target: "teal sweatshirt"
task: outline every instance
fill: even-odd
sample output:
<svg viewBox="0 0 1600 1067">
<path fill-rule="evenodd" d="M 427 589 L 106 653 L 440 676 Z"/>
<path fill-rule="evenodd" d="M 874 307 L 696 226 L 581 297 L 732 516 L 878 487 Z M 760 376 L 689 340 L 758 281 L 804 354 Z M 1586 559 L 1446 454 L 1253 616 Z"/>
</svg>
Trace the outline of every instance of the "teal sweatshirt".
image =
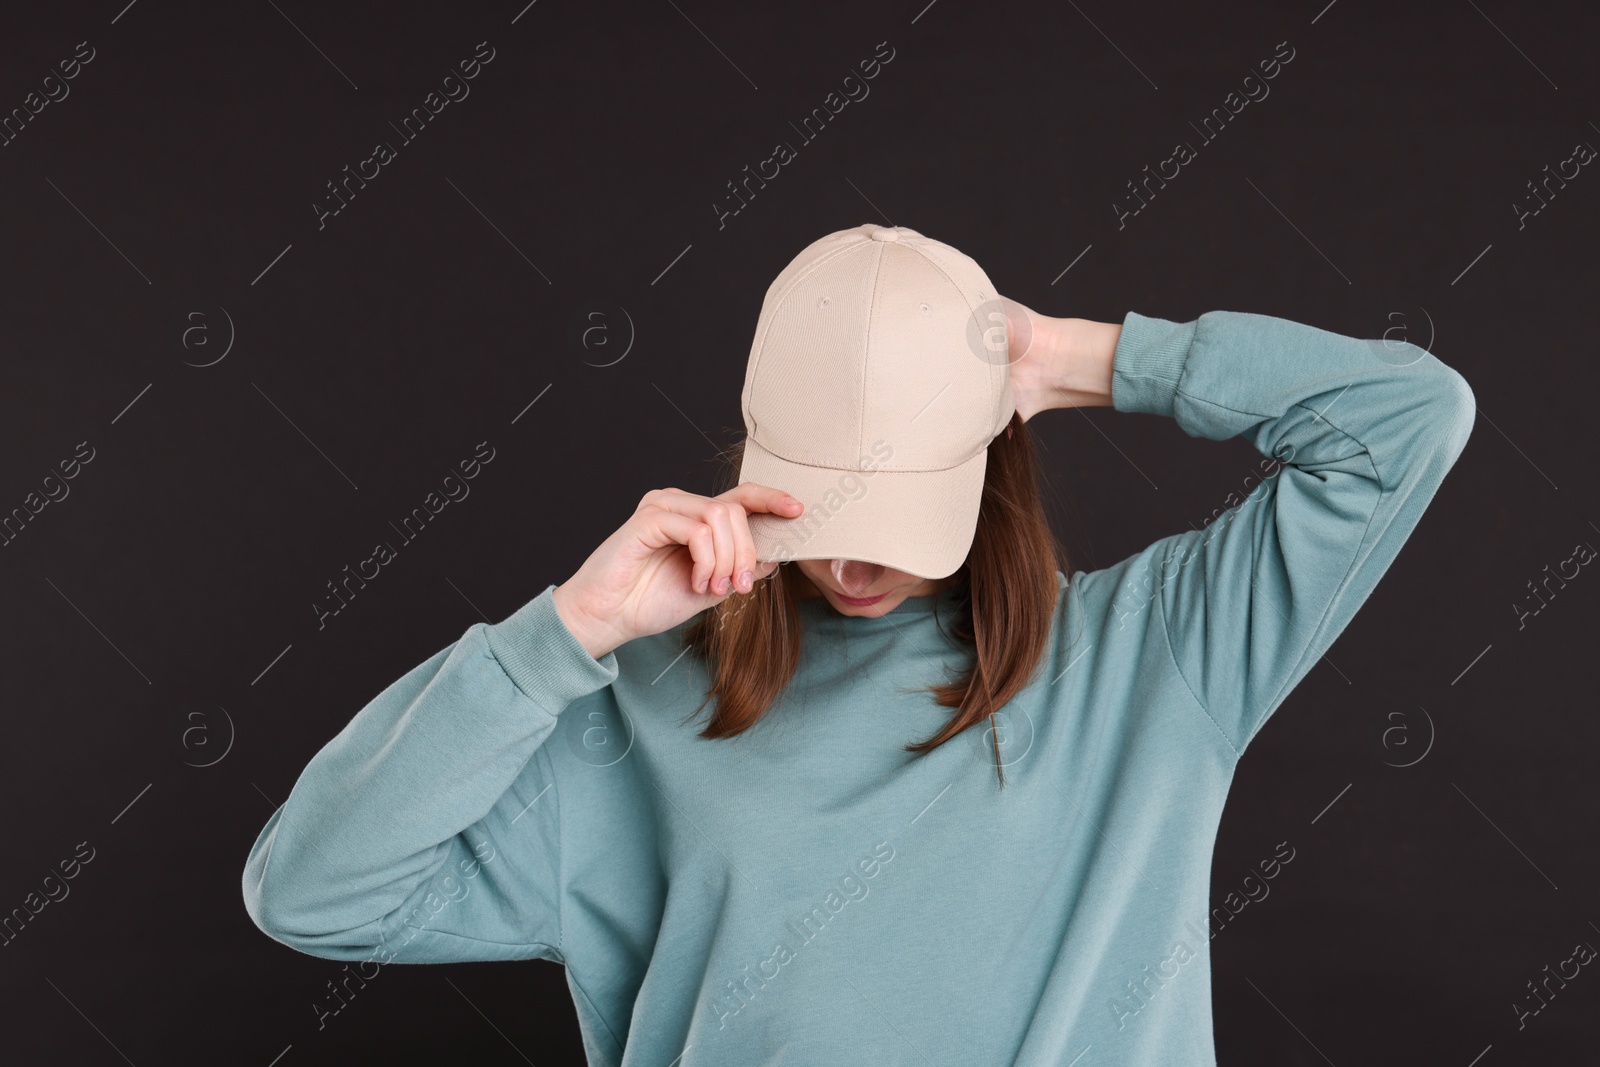
<svg viewBox="0 0 1600 1067">
<path fill-rule="evenodd" d="M 1389 567 L 1464 446 L 1474 421 L 1473 393 L 1458 373 L 1412 344 L 1359 340 L 1268 315 L 1214 310 L 1186 323 L 1128 313 L 1114 354 L 1113 407 L 1170 417 L 1192 438 L 1245 438 L 1265 456 L 1259 484 L 1233 508 L 1100 570 L 1061 574 L 1050 642 L 1033 680 L 996 717 L 1007 784 L 998 785 L 988 726 L 975 727 L 924 756 L 902 747 L 932 735 L 951 713 L 916 688 L 946 680 L 967 653 L 946 635 L 952 591 L 907 600 L 882 618 L 843 617 L 821 599 L 803 601 L 799 671 L 761 722 L 735 739 L 698 738 L 708 673 L 682 642 L 687 623 L 593 659 L 559 618 L 548 587 L 500 623 L 476 624 L 374 696 L 311 760 L 251 847 L 241 884 L 248 914 L 267 935 L 304 953 L 350 963 L 345 983 L 372 978 L 384 964 L 543 958 L 563 964 L 590 1064 L 630 1067 L 826 1067 L 846 1063 L 1001 1067 L 1215 1064 L 1209 962 L 1209 873 L 1215 837 L 1237 761 L 1264 722 L 1334 641 Z"/>
</svg>

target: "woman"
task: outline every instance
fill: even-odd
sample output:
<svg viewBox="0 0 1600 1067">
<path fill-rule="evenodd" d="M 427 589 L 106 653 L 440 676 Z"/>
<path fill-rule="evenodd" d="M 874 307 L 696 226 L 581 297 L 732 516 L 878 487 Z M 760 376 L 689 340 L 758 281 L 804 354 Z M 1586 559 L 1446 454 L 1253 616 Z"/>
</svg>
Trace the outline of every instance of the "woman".
<svg viewBox="0 0 1600 1067">
<path fill-rule="evenodd" d="M 382 964 L 540 958 L 564 964 L 590 1064 L 670 1065 L 887 1063 L 985 1065 L 1213 1064 L 1208 941 L 1209 860 L 1229 784 L 1243 749 L 1371 594 L 1467 441 L 1476 405 L 1463 378 L 1415 345 L 1360 341 L 1271 316 L 1215 310 L 1186 323 L 1128 313 L 1120 324 L 1042 316 L 996 296 L 971 260 L 906 228 L 856 227 L 813 243 L 770 287 L 746 378 L 743 471 L 778 470 L 789 481 L 748 479 L 715 497 L 655 489 L 575 573 L 497 624 L 477 624 L 379 693 L 310 763 L 253 845 L 242 885 L 249 914 L 273 938 L 369 979 Z M 1077 405 L 1169 416 L 1191 437 L 1245 437 L 1267 457 L 1250 496 L 1219 516 L 1098 571 L 1068 573 L 1042 514 L 1026 421 L 1040 411 Z M 884 428 L 881 465 L 840 454 Z M 1003 306 L 998 360 L 981 313 Z M 908 414 L 942 375 L 965 385 L 946 390 Z M 864 491 L 804 498 L 857 477 Z M 788 537 L 819 507 L 828 519 Z"/>
</svg>

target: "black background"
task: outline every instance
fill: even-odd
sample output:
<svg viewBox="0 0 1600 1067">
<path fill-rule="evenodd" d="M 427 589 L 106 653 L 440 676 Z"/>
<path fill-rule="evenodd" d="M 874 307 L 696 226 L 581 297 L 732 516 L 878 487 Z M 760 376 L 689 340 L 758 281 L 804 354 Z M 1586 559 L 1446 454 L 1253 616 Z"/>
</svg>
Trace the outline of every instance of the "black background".
<svg viewBox="0 0 1600 1067">
<path fill-rule="evenodd" d="M 1580 942 L 1600 944 L 1593 678 L 1600 580 L 1585 569 L 1519 629 L 1515 605 L 1582 542 L 1599 545 L 1593 326 L 1600 177 L 1590 165 L 1519 227 L 1529 182 L 1600 139 L 1595 8 L 1578 5 L 1309 3 L 981 5 L 965 0 L 767 6 L 718 2 L 315 5 L 296 0 L 230 5 L 117 1 L 12 8 L 0 37 L 0 110 L 9 113 L 85 40 L 96 56 L 0 153 L 4 219 L 0 297 L 0 509 L 9 514 L 86 440 L 95 457 L 0 553 L 6 625 L 0 914 L 9 913 L 85 840 L 95 857 L 0 953 L 4 1059 L 18 1063 L 582 1062 L 563 972 L 551 963 L 388 968 L 319 1031 L 313 1005 L 340 967 L 275 944 L 249 922 L 239 888 L 248 846 L 314 752 L 387 683 L 480 620 L 497 620 L 575 568 L 653 486 L 706 490 L 740 427 L 739 385 L 764 287 L 813 238 L 867 221 L 908 226 L 972 254 L 1003 292 L 1046 314 L 1119 322 L 1128 310 L 1183 321 L 1215 308 L 1269 313 L 1358 337 L 1405 336 L 1464 373 L 1481 405 L 1472 439 L 1416 533 L 1356 620 L 1276 714 L 1242 760 L 1216 846 L 1214 900 L 1287 840 L 1297 858 L 1212 941 L 1217 1048 L 1221 1064 L 1558 1064 L 1593 1059 L 1600 977 L 1587 968 L 1520 1030 L 1512 1004 Z M 1258 466 L 1248 443 L 1190 440 L 1171 422 L 1101 409 L 1041 415 L 1054 517 L 1077 570 L 1102 567 L 1213 514 Z M 311 604 L 483 440 L 497 453 L 458 501 L 320 631 Z M 391 130 L 482 41 L 495 58 L 410 144 Z M 1191 129 L 1283 41 L 1295 57 L 1211 144 Z M 895 56 L 813 142 L 792 129 L 886 40 Z M 1198 157 L 1120 229 L 1112 205 L 1183 139 Z M 397 157 L 321 229 L 312 206 L 383 139 Z M 739 214 L 719 221 L 714 205 L 782 140 L 798 154 Z"/>
</svg>

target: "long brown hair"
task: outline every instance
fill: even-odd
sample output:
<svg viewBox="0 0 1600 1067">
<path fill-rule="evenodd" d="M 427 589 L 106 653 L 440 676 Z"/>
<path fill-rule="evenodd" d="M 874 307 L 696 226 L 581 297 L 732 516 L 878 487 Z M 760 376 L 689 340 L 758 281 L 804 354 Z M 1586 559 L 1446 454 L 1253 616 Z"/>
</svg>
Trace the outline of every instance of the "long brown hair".
<svg viewBox="0 0 1600 1067">
<path fill-rule="evenodd" d="M 956 612 L 947 634 L 972 650 L 971 664 L 953 681 L 919 688 L 934 693 L 937 705 L 958 709 L 934 736 L 905 746 L 909 752 L 929 752 L 973 725 L 990 717 L 1029 682 L 1046 648 L 1057 598 L 1056 569 L 1068 574 L 1066 552 L 1051 530 L 1042 502 L 1036 448 L 1022 419 L 1014 413 L 1007 431 L 990 441 L 978 522 L 967 559 L 949 580 Z M 713 739 L 737 736 L 758 721 L 795 672 L 800 651 L 797 578 L 787 562 L 748 594 L 733 594 L 705 612 L 686 632 L 686 645 L 708 665 L 713 681 L 695 714 L 714 698 L 716 709 L 699 736 Z M 736 485 L 744 444 L 743 438 L 724 454 L 729 462 L 718 478 L 721 493 Z M 993 737 L 996 771 L 1004 785 L 998 737 Z"/>
</svg>

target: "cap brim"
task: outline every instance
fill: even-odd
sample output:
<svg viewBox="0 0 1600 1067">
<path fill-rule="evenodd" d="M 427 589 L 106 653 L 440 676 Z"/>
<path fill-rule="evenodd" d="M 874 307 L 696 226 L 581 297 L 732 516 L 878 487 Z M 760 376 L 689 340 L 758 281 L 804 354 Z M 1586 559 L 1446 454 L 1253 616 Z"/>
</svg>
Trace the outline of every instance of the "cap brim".
<svg viewBox="0 0 1600 1067">
<path fill-rule="evenodd" d="M 740 481 L 774 487 L 793 495 L 806 506 L 801 516 L 790 519 L 759 511 L 748 516 L 758 560 L 847 559 L 876 563 L 923 578 L 938 579 L 952 575 L 965 561 L 974 538 L 987 464 L 987 449 L 956 467 L 937 471 L 845 470 L 794 463 L 765 450 L 751 436 L 745 439 Z"/>
</svg>

